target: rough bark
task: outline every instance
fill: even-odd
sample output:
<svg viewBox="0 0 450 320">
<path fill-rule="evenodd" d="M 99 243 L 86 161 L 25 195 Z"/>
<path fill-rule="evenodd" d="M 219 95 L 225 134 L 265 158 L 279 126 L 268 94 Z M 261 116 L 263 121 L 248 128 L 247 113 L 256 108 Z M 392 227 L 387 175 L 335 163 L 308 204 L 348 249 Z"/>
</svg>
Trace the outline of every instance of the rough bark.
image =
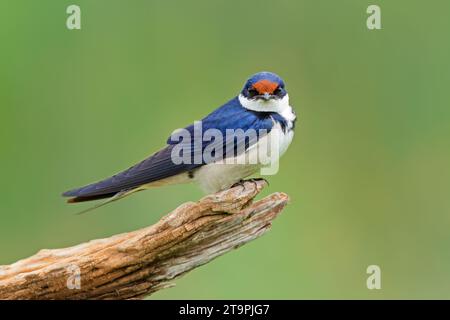
<svg viewBox="0 0 450 320">
<path fill-rule="evenodd" d="M 256 202 L 251 201 L 265 185 L 265 181 L 255 181 L 207 196 L 196 202 L 185 203 L 153 225 L 142 229 L 61 249 L 41 250 L 35 255 L 12 264 L 0 267 L 0 299 L 138 299 L 171 285 L 170 281 L 203 264 L 262 235 L 270 229 L 272 220 L 277 216 L 288 202 L 288 195 L 281 193 L 276 193 Z M 77 287 L 78 278 L 81 286 Z"/>
</svg>

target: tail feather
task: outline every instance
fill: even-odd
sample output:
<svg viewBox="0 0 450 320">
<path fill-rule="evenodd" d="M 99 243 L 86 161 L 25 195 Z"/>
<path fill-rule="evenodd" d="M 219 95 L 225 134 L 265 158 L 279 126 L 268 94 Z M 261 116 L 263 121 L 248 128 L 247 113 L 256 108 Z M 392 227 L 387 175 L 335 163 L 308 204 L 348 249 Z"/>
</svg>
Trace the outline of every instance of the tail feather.
<svg viewBox="0 0 450 320">
<path fill-rule="evenodd" d="M 108 193 L 110 194 L 105 194 L 90 196 L 78 196 L 71 198 L 67 200 L 67 203 L 76 203 L 83 202 L 108 198 L 115 196 L 118 193 Z"/>
<path fill-rule="evenodd" d="M 68 202 L 74 203 L 78 202 L 94 200 L 105 198 L 109 197 L 110 198 L 92 207 L 90 207 L 86 209 L 76 213 L 78 215 L 83 214 L 103 206 L 107 204 L 123 198 L 129 195 L 141 190 L 140 188 L 133 188 L 135 189 L 126 190 L 116 193 L 111 196 L 110 194 L 101 195 L 97 196 L 85 197 L 76 197 L 68 200 Z"/>
</svg>

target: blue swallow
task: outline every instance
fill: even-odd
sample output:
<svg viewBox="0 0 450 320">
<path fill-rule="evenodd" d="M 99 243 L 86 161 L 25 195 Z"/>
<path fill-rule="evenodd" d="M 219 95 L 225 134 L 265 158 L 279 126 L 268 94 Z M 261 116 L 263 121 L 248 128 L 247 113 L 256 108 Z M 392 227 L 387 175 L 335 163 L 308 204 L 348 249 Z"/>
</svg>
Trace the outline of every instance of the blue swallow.
<svg viewBox="0 0 450 320">
<path fill-rule="evenodd" d="M 200 121 L 201 135 L 196 133 L 196 123 L 173 133 L 167 141 L 166 146 L 141 162 L 123 171 L 103 180 L 62 193 L 66 197 L 71 197 L 67 202 L 75 203 L 109 198 L 93 208 L 122 198 L 138 191 L 160 186 L 182 183 L 195 182 L 207 193 L 215 192 L 226 189 L 257 172 L 263 164 L 259 158 L 260 154 L 258 150 L 264 144 L 269 150 L 269 154 L 276 154 L 280 156 L 285 152 L 293 139 L 296 117 L 295 113 L 289 103 L 289 97 L 283 80 L 276 74 L 269 72 L 259 72 L 248 79 L 239 95 L 235 97 L 211 113 Z M 256 132 L 256 136 L 248 137 L 248 139 L 227 138 L 228 133 L 239 132 Z M 210 132 L 224 135 L 224 139 L 205 137 Z M 204 152 L 211 151 L 207 160 Z M 278 133 L 274 141 L 274 132 Z"/>
</svg>

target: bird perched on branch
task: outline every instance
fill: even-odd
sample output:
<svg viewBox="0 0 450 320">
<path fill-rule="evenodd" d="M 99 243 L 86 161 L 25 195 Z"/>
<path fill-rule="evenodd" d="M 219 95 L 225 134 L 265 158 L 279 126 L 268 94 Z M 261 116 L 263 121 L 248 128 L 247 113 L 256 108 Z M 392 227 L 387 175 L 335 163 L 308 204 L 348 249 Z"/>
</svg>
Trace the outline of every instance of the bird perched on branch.
<svg viewBox="0 0 450 320">
<path fill-rule="evenodd" d="M 209 193 L 226 189 L 258 171 L 263 165 L 267 165 L 267 159 L 281 156 L 287 149 L 293 138 L 296 116 L 289 102 L 289 98 L 284 82 L 278 75 L 268 72 L 260 72 L 249 78 L 239 94 L 201 120 L 183 129 L 176 130 L 169 138 L 166 146 L 141 162 L 113 176 L 92 184 L 65 192 L 62 196 L 69 197 L 68 203 L 74 203 L 109 198 L 106 202 L 101 203 L 94 208 L 122 198 L 136 192 L 154 187 L 180 183 L 197 182 L 204 191 Z M 266 160 L 262 160 L 264 154 Z"/>
</svg>

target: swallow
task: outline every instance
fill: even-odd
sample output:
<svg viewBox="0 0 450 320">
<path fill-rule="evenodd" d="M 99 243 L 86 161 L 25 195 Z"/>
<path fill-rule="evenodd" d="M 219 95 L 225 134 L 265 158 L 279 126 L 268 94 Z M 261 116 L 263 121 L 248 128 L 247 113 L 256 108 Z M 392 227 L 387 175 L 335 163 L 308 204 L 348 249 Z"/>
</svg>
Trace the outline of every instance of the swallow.
<svg viewBox="0 0 450 320">
<path fill-rule="evenodd" d="M 200 121 L 202 134 L 195 134 L 196 126 L 192 124 L 184 128 L 184 132 L 190 134 L 190 139 L 181 141 L 178 135 L 172 134 L 168 139 L 164 147 L 152 155 L 133 166 L 106 179 L 62 193 L 64 197 L 70 197 L 66 202 L 75 203 L 103 199 L 108 199 L 94 207 L 88 209 L 82 212 L 91 210 L 107 203 L 121 199 L 136 192 L 156 187 L 175 184 L 194 182 L 198 184 L 205 193 L 212 193 L 226 189 L 256 173 L 262 165 L 257 156 L 258 147 L 264 145 L 271 145 L 279 156 L 284 154 L 293 139 L 296 119 L 296 115 L 289 103 L 289 97 L 283 80 L 276 74 L 269 72 L 259 72 L 248 78 L 239 94 L 215 110 Z M 212 131 L 225 135 L 229 132 L 240 130 L 246 132 L 252 130 L 257 131 L 257 136 L 239 143 L 234 139 L 206 139 L 205 134 Z M 203 156 L 197 157 L 207 150 L 211 150 L 212 146 L 224 148 L 215 148 L 213 161 L 206 161 Z M 189 161 L 174 161 L 174 154 L 181 149 L 181 156 Z M 268 143 L 274 132 L 279 133 L 274 144 Z M 250 163 L 236 161 L 243 157 L 250 159 L 257 159 Z M 232 153 L 225 152 L 231 144 Z"/>
</svg>

